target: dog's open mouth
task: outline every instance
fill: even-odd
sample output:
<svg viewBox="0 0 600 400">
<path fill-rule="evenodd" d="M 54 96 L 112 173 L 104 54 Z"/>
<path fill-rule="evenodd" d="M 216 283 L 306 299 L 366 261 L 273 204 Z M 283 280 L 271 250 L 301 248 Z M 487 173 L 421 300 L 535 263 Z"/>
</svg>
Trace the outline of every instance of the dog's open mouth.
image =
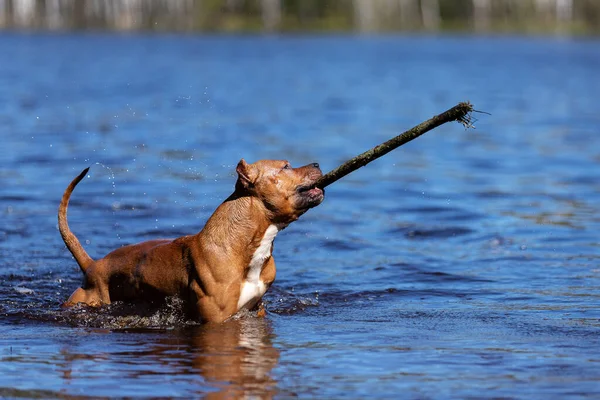
<svg viewBox="0 0 600 400">
<path fill-rule="evenodd" d="M 313 207 L 319 204 L 323 201 L 324 197 L 324 190 L 316 187 L 313 185 L 302 185 L 297 188 L 297 192 L 300 196 L 302 202 L 304 206 L 309 207 Z"/>
<path fill-rule="evenodd" d="M 297 188 L 297 192 L 303 195 L 311 196 L 319 196 L 324 194 L 323 190 L 313 185 L 304 185 Z"/>
<path fill-rule="evenodd" d="M 306 186 L 301 186 L 297 189 L 298 193 L 305 195 L 313 196 L 317 196 L 320 195 L 324 193 L 322 189 L 315 187 L 311 185 L 304 185 Z"/>
</svg>

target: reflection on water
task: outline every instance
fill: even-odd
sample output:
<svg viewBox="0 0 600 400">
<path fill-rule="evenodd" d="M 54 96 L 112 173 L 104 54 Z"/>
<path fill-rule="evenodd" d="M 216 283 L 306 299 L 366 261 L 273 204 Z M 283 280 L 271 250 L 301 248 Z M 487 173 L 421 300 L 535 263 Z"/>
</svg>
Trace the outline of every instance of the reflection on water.
<svg viewBox="0 0 600 400">
<path fill-rule="evenodd" d="M 60 393 L 77 393 L 90 386 L 97 396 L 136 396 L 135 385 L 149 385 L 144 392 L 156 396 L 186 396 L 201 395 L 207 398 L 270 398 L 277 394 L 277 384 L 271 371 L 278 365 L 279 352 L 272 344 L 273 332 L 269 320 L 262 318 L 238 318 L 219 325 L 198 326 L 170 331 L 135 330 L 113 331 L 122 338 L 116 343 L 107 341 L 110 331 L 94 330 L 71 342 L 66 342 L 57 347 L 57 352 L 51 355 L 27 351 L 2 357 L 2 362 L 14 366 L 45 362 L 53 364 L 55 379 L 61 389 L 55 393 L 47 392 L 45 396 L 54 397 Z M 121 360 L 122 364 L 116 369 L 111 370 L 104 367 L 108 360 Z M 166 371 L 174 377 L 170 384 L 160 387 Z M 0 387 L 0 395 L 10 395 L 9 389 Z M 20 393 L 31 395 L 39 392 L 23 389 Z"/>
<path fill-rule="evenodd" d="M 190 334 L 189 340 L 192 366 L 209 384 L 219 388 L 218 393 L 207 396 L 217 398 L 239 398 L 256 396 L 262 398 L 271 398 L 276 392 L 276 383 L 271 376 L 271 372 L 277 364 L 279 357 L 279 352 L 273 346 L 271 339 L 272 333 L 270 325 L 266 319 L 258 318 L 244 318 L 236 320 L 231 320 L 219 326 L 209 326 L 194 328 Z M 167 340 L 157 346 L 178 344 Z M 190 358 L 186 357 L 184 362 L 189 362 Z"/>
</svg>

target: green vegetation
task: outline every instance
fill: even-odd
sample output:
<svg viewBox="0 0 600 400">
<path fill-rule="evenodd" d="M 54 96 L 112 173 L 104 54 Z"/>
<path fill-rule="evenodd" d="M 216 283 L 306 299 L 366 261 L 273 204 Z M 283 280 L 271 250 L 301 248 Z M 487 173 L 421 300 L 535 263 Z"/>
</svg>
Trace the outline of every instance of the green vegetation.
<svg viewBox="0 0 600 400">
<path fill-rule="evenodd" d="M 89 0 L 2 0 L 0 4 L 0 29 L 70 30 L 77 29 L 230 32 L 342 32 L 347 31 L 370 32 L 419 31 L 497 32 L 573 34 L 600 34 L 600 1 L 596 0 L 109 0 L 105 1 Z"/>
</svg>

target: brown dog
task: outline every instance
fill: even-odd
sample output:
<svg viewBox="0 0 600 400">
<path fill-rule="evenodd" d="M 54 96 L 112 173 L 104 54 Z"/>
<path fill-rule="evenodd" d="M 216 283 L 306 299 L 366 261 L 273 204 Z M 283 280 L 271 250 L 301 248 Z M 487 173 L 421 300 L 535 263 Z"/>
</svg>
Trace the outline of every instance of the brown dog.
<svg viewBox="0 0 600 400">
<path fill-rule="evenodd" d="M 216 210 L 199 233 L 174 239 L 160 239 L 122 247 L 95 261 L 88 255 L 68 226 L 66 216 L 69 199 L 75 187 L 87 173 L 87 169 L 74 179 L 64 193 L 58 212 L 59 229 L 65 243 L 84 273 L 84 283 L 70 297 L 64 305 L 68 307 L 82 302 L 93 307 L 108 304 L 112 301 L 159 300 L 169 296 L 178 296 L 185 300 L 193 316 L 205 322 L 222 322 L 243 309 L 254 309 L 275 278 L 275 265 L 272 255 L 272 243 L 277 233 L 309 209 L 323 202 L 324 192 L 313 185 L 322 174 L 317 163 L 293 169 L 287 161 L 262 160 L 250 165 L 242 159 L 237 166 L 238 177 L 234 192 Z"/>
</svg>

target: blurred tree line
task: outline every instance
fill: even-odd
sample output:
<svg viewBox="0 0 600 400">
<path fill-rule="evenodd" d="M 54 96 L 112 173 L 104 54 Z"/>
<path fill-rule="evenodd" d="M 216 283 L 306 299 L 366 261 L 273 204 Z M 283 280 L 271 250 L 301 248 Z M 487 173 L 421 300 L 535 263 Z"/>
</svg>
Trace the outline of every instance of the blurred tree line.
<svg viewBox="0 0 600 400">
<path fill-rule="evenodd" d="M 232 32 L 273 31 L 291 32 L 300 31 L 357 31 L 362 32 L 429 31 L 445 30 L 487 32 L 554 32 L 578 34 L 592 34 L 600 32 L 600 0 L 0 0 L 0 28 L 7 29 L 62 30 L 83 29 Z"/>
</svg>

